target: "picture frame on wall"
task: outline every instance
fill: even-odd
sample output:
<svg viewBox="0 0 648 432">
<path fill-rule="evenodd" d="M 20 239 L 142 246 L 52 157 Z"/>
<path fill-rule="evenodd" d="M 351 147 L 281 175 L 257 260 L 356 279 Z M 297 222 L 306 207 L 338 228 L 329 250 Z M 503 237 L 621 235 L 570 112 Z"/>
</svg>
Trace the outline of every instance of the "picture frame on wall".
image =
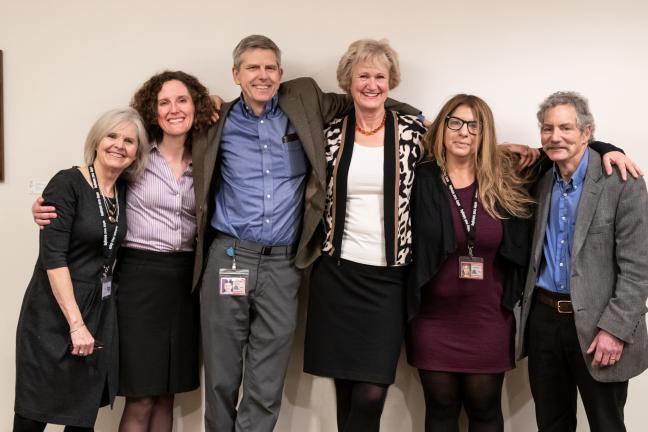
<svg viewBox="0 0 648 432">
<path fill-rule="evenodd" d="M 4 51 L 0 50 L 0 182 L 4 182 L 4 130 L 3 126 L 4 122 L 3 107 L 3 52 Z"/>
</svg>

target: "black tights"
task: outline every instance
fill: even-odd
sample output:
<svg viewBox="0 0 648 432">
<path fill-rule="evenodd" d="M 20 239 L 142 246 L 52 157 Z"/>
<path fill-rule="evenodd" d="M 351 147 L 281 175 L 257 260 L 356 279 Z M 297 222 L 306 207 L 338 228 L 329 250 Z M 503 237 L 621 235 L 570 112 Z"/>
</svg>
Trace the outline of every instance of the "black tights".
<svg viewBox="0 0 648 432">
<path fill-rule="evenodd" d="M 43 432 L 47 424 L 46 423 L 33 420 L 24 417 L 16 413 L 14 416 L 13 432 Z M 65 426 L 64 432 L 93 432 L 95 428 L 90 428 L 71 426 Z"/>
<path fill-rule="evenodd" d="M 426 409 L 425 432 L 458 432 L 458 418 L 463 404 L 469 421 L 469 432 L 503 432 L 503 417 L 501 409 L 501 394 L 504 374 L 479 374 L 438 372 L 419 370 L 425 398 Z"/>
<path fill-rule="evenodd" d="M 337 423 L 339 432 L 379 432 L 380 420 L 387 392 L 388 385 L 384 385 L 354 381 L 347 380 L 335 379 L 336 396 L 337 404 Z"/>
</svg>

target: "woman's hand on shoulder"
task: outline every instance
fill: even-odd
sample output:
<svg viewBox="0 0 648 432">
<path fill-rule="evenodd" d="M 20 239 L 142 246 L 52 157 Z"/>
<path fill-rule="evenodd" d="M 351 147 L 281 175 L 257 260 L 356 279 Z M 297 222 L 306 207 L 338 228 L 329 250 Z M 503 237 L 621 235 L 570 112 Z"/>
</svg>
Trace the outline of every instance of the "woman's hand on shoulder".
<svg viewBox="0 0 648 432">
<path fill-rule="evenodd" d="M 625 182 L 627 179 L 627 171 L 636 179 L 640 176 L 644 176 L 643 170 L 633 161 L 623 153 L 619 151 L 611 151 L 606 153 L 602 156 L 602 160 L 605 172 L 609 177 L 613 172 L 613 165 L 615 165 L 619 171 L 621 177 Z"/>
<path fill-rule="evenodd" d="M 50 224 L 50 219 L 57 218 L 56 209 L 54 206 L 44 205 L 45 203 L 43 197 L 38 197 L 32 206 L 32 214 L 34 221 L 39 227 L 42 231 L 46 225 Z"/>
</svg>

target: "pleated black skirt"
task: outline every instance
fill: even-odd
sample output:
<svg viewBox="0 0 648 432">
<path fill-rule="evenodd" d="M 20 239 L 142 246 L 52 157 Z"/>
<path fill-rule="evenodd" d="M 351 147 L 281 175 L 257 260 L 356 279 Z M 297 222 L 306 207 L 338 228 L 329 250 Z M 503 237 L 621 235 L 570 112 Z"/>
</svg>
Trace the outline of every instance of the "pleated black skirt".
<svg viewBox="0 0 648 432">
<path fill-rule="evenodd" d="M 170 394 L 193 390 L 199 387 L 199 319 L 198 294 L 191 291 L 194 252 L 165 253 L 122 248 L 119 257 L 115 277 L 117 288 L 117 310 L 120 344 L 120 369 L 119 394 L 132 397 L 143 397 Z"/>
<path fill-rule="evenodd" d="M 344 260 L 337 260 L 325 254 L 315 264 L 311 273 L 309 301 L 304 352 L 304 371 L 319 376 L 381 384 L 393 384 L 397 364 L 403 340 L 405 324 L 404 303 L 404 285 L 405 269 L 401 267 L 385 267 L 366 265 Z"/>
</svg>

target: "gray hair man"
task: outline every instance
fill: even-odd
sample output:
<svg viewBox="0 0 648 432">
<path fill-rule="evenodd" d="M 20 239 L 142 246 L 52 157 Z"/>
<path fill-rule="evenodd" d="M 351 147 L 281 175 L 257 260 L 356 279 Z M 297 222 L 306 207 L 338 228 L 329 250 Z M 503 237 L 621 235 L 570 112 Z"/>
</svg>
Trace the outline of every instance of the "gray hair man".
<svg viewBox="0 0 648 432">
<path fill-rule="evenodd" d="M 584 404 L 591 431 L 611 432 L 624 431 L 623 409 L 626 401 L 628 380 L 648 368 L 648 340 L 645 317 L 648 288 L 648 264 L 642 251 L 648 242 L 648 197 L 644 180 L 631 178 L 625 183 L 616 173 L 607 177 L 602 173 L 600 155 L 588 149 L 596 126 L 586 99 L 574 92 L 559 92 L 551 95 L 541 105 L 538 113 L 543 149 L 555 165 L 539 181 L 535 197 L 538 203 L 530 262 L 521 311 L 518 358 L 528 355 L 530 384 L 536 407 L 536 418 L 539 431 L 576 431 L 576 397 L 578 391 Z"/>
</svg>

